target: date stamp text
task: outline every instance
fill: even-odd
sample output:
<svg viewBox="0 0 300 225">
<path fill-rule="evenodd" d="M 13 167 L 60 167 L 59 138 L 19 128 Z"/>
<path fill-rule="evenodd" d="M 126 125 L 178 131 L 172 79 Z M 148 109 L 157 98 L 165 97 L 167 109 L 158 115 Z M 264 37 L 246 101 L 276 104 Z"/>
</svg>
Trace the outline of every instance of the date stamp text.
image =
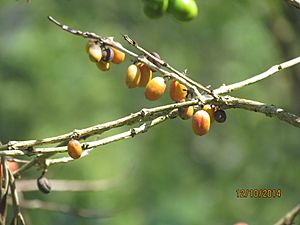
<svg viewBox="0 0 300 225">
<path fill-rule="evenodd" d="M 236 189 L 236 197 L 239 198 L 280 198 L 282 193 L 281 194 L 281 189 Z"/>
</svg>

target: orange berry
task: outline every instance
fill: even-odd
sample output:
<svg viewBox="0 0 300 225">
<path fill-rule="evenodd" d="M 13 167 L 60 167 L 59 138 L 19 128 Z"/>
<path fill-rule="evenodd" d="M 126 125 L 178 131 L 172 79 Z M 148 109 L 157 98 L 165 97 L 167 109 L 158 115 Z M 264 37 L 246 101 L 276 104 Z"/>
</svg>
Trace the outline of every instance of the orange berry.
<svg viewBox="0 0 300 225">
<path fill-rule="evenodd" d="M 203 110 L 198 110 L 194 115 L 192 121 L 192 128 L 195 134 L 201 136 L 205 134 L 209 131 L 210 125 L 210 118 L 209 114 L 205 111 Z"/>
<path fill-rule="evenodd" d="M 151 79 L 146 86 L 144 93 L 145 96 L 148 100 L 153 101 L 159 99 L 164 93 L 166 88 L 166 84 L 164 79 L 161 77 L 156 77 L 152 79 Z"/>
<path fill-rule="evenodd" d="M 183 98 L 184 100 L 187 94 L 187 89 L 185 85 L 181 84 L 177 81 L 174 78 L 171 82 L 170 87 L 170 95 L 171 99 L 177 102 L 180 102 Z"/>
<path fill-rule="evenodd" d="M 81 145 L 79 141 L 74 139 L 71 139 L 68 143 L 67 147 L 69 156 L 73 158 L 74 159 L 80 158 L 81 155 L 83 151 Z"/>
<path fill-rule="evenodd" d="M 140 64 L 138 64 L 138 66 L 140 69 L 141 73 L 141 77 L 140 81 L 138 85 L 140 87 L 145 87 L 152 78 L 152 70 L 146 65 L 142 63 Z"/>
<path fill-rule="evenodd" d="M 95 44 L 93 45 L 92 45 L 88 48 L 88 52 L 90 60 L 93 62 L 97 62 L 101 60 L 102 56 L 102 52 L 101 47 Z"/>
<path fill-rule="evenodd" d="M 141 73 L 140 69 L 137 65 L 133 64 L 128 67 L 127 72 L 125 79 L 126 84 L 128 88 L 133 88 L 137 87 L 140 81 L 141 77 Z"/>
<path fill-rule="evenodd" d="M 111 49 L 112 49 L 114 53 L 114 58 L 113 56 L 112 62 L 116 64 L 119 64 L 125 60 L 125 53 L 115 48 L 111 47 Z"/>
<path fill-rule="evenodd" d="M 190 119 L 193 115 L 194 111 L 194 107 L 192 106 L 188 106 L 186 107 L 181 107 L 178 109 L 178 113 L 181 119 L 185 120 Z"/>
<path fill-rule="evenodd" d="M 211 122 L 215 121 L 214 120 L 214 116 L 215 108 L 208 104 L 203 106 L 203 110 L 207 112 L 209 114 Z"/>
<path fill-rule="evenodd" d="M 19 164 L 15 162 L 11 161 L 7 161 L 8 169 L 12 172 L 16 171 L 19 167 Z M 0 177 L 2 177 L 2 173 L 3 173 L 2 169 L 2 165 L 0 162 Z"/>
<path fill-rule="evenodd" d="M 110 64 L 111 63 L 107 62 L 100 60 L 100 61 L 96 63 L 97 67 L 101 70 L 104 71 L 108 71 L 110 68 Z"/>
</svg>

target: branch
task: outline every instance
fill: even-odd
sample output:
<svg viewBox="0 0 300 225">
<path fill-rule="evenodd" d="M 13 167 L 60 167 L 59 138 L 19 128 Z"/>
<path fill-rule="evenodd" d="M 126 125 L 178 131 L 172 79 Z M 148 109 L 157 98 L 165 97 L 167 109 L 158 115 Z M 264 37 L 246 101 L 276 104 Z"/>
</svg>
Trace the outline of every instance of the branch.
<svg viewBox="0 0 300 225">
<path fill-rule="evenodd" d="M 165 116 L 161 116 L 151 121 L 146 122 L 136 128 L 133 128 L 128 131 L 95 141 L 88 142 L 84 143 L 82 143 L 82 146 L 87 146 L 85 151 L 90 151 L 95 147 L 103 145 L 121 140 L 125 139 L 132 138 L 137 135 L 148 131 L 148 129 L 158 124 L 163 122 L 170 117 L 167 115 Z M 38 154 L 44 153 L 42 155 L 37 157 L 29 162 L 29 163 L 22 166 L 19 170 L 15 171 L 14 176 L 16 177 L 36 164 L 39 164 L 41 160 L 44 160 L 44 164 L 45 164 L 45 160 L 56 153 L 65 152 L 67 151 L 67 146 L 66 146 L 61 147 L 38 148 L 37 148 L 31 151 Z M 6 153 L 10 151 L 8 150 L 4 150 L 6 151 L 0 151 L 0 153 Z"/>
<path fill-rule="evenodd" d="M 240 108 L 251 111 L 258 112 L 262 113 L 269 117 L 275 117 L 292 125 L 300 128 L 300 117 L 298 116 L 288 112 L 281 108 L 279 108 L 274 105 L 269 105 L 261 102 L 238 98 L 233 97 L 229 96 L 225 96 L 224 98 L 223 96 L 223 101 L 216 102 L 214 103 L 221 106 L 224 108 Z"/>
<path fill-rule="evenodd" d="M 119 42 L 114 42 L 113 37 L 105 38 L 100 36 L 94 33 L 88 32 L 83 32 L 79 30 L 76 30 L 66 25 L 64 25 L 49 15 L 48 18 L 50 21 L 64 30 L 72 34 L 81 36 L 84 38 L 88 38 L 98 40 L 102 44 L 113 47 L 122 51 L 134 58 L 138 61 L 143 63 L 147 65 L 152 69 L 160 72 L 163 76 L 167 76 L 177 80 L 181 83 L 185 85 L 193 91 L 197 95 L 199 99 L 201 99 L 201 95 L 198 89 L 207 93 L 215 97 L 212 91 L 200 84 L 185 76 L 185 74 L 178 71 L 169 66 L 168 64 L 161 60 L 157 58 L 152 56 L 149 52 L 137 45 L 137 42 L 128 37 L 128 35 L 122 35 L 128 42 L 139 50 L 143 53 L 151 57 L 156 63 L 152 63 L 153 62 L 149 61 L 145 55 L 139 55 L 123 47 Z M 156 65 L 157 64 L 164 66 L 172 72 L 170 72 L 161 68 Z"/>
<path fill-rule="evenodd" d="M 124 38 L 128 43 L 136 48 L 149 58 L 150 58 L 157 64 L 166 68 L 177 75 L 181 78 L 182 78 L 191 84 L 195 86 L 200 90 L 204 91 L 209 94 L 213 94 L 212 91 L 205 87 L 201 84 L 197 82 L 194 81 L 183 73 L 177 70 L 173 67 L 163 60 L 156 57 L 140 46 L 138 44 L 135 40 L 131 39 L 128 35 L 123 35 Z M 164 73 L 163 69 L 161 72 Z"/>
<path fill-rule="evenodd" d="M 162 115 L 168 113 L 172 110 L 181 107 L 199 104 L 199 100 L 191 100 L 185 102 L 166 105 L 147 109 L 142 109 L 137 112 L 116 120 L 86 128 L 80 130 L 78 129 L 68 133 L 61 135 L 47 138 L 39 140 L 15 141 L 11 141 L 4 145 L 0 146 L 0 155 L 19 155 L 32 154 L 32 147 L 42 145 L 56 143 L 69 140 L 74 136 L 79 139 L 83 139 L 97 134 L 101 134 L 104 132 L 114 128 L 120 127 L 126 125 L 130 125 L 138 122 L 142 119 L 144 120 L 148 120 L 158 115 Z M 24 151 L 18 151 L 22 149 Z"/>
<path fill-rule="evenodd" d="M 9 191 L 9 183 L 8 166 L 6 162 L 6 157 L 4 156 L 1 157 L 1 162 L 2 168 L 0 165 L 0 170 L 2 169 L 2 175 L 0 178 L 0 223 L 1 225 L 5 225 L 6 224 L 7 206 L 7 199 Z"/>
<path fill-rule="evenodd" d="M 276 223 L 273 225 L 291 225 L 293 224 L 295 219 L 300 213 L 300 204 L 298 205 L 289 212 L 282 218 Z"/>
<path fill-rule="evenodd" d="M 11 224 L 19 224 L 18 221 L 20 221 L 20 225 L 25 225 L 25 221 L 22 214 L 20 210 L 20 205 L 17 191 L 14 177 L 10 170 L 8 170 L 9 179 L 9 183 L 11 192 L 12 200 L 12 204 L 14 212 L 14 216 L 12 221 Z"/>
<path fill-rule="evenodd" d="M 57 25 L 67 32 L 86 38 L 91 38 L 101 45 L 111 46 L 128 54 L 137 60 L 160 72 L 165 77 L 171 77 L 177 80 L 191 90 L 193 90 L 191 98 L 196 98 L 184 102 L 166 105 L 148 109 L 143 109 L 137 112 L 113 121 L 78 130 L 61 135 L 38 140 L 18 141 L 11 141 L 4 145 L 0 145 L 0 155 L 7 155 L 14 156 L 21 155 L 36 156 L 35 158 L 26 163 L 15 172 L 13 176 L 17 177 L 23 172 L 35 165 L 39 165 L 45 168 L 51 165 L 59 163 L 63 163 L 71 161 L 70 157 L 64 157 L 57 159 L 48 159 L 55 154 L 67 151 L 67 143 L 72 138 L 81 139 L 85 139 L 94 135 L 97 135 L 115 128 L 139 123 L 140 125 L 127 131 L 104 138 L 99 140 L 82 143 L 84 151 L 82 157 L 86 156 L 95 147 L 121 140 L 131 138 L 138 134 L 146 132 L 150 128 L 166 120 L 171 117 L 177 116 L 178 108 L 188 106 L 194 106 L 201 109 L 204 104 L 213 104 L 217 105 L 221 108 L 240 108 L 252 111 L 264 113 L 268 116 L 274 116 L 299 128 L 299 117 L 274 106 L 259 102 L 227 96 L 220 96 L 217 94 L 222 94 L 254 83 L 266 78 L 279 71 L 297 64 L 300 62 L 300 57 L 294 59 L 273 67 L 263 73 L 241 82 L 221 87 L 212 91 L 187 77 L 185 71 L 183 74 L 169 65 L 164 61 L 157 58 L 140 46 L 133 40 L 126 35 L 122 36 L 132 45 L 136 47 L 143 54 L 139 55 L 125 48 L 119 43 L 114 41 L 112 37 L 104 38 L 94 33 L 79 31 L 62 24 L 53 18 L 48 16 L 50 21 Z M 45 147 L 35 148 L 38 146 L 54 143 L 61 143 L 56 147 Z M 167 70 L 162 69 L 161 66 L 166 68 Z M 200 94 L 200 91 L 204 92 L 205 94 Z M 150 61 L 148 57 L 153 60 Z"/>
<path fill-rule="evenodd" d="M 168 117 L 169 116 L 161 116 L 149 122 L 142 123 L 139 127 L 133 128 L 125 132 L 124 132 L 114 135 L 95 141 L 86 142 L 82 143 L 82 146 L 85 146 L 86 151 L 91 151 L 91 148 L 93 148 L 111 143 L 125 139 L 132 138 L 136 135 L 146 132 L 148 129 L 156 125 L 165 121 Z M 52 153 L 50 154 L 57 153 L 62 153 L 67 152 L 67 146 L 63 146 L 61 147 L 54 147 L 36 148 L 32 150 L 31 151 L 32 154 L 47 154 Z M 9 150 L 5 150 L 7 151 L 0 151 L 0 154 L 9 152 Z"/>
<path fill-rule="evenodd" d="M 282 63 L 281 64 L 272 66 L 271 68 L 264 72 L 260 74 L 256 75 L 251 78 L 247 79 L 243 81 L 228 85 L 224 85 L 214 90 L 213 89 L 213 93 L 218 94 L 216 95 L 228 93 L 230 92 L 241 88 L 255 83 L 262 80 L 267 78 L 272 75 L 280 71 L 293 66 L 300 63 L 300 57 L 297 57 L 293 59 L 286 62 Z"/>
</svg>

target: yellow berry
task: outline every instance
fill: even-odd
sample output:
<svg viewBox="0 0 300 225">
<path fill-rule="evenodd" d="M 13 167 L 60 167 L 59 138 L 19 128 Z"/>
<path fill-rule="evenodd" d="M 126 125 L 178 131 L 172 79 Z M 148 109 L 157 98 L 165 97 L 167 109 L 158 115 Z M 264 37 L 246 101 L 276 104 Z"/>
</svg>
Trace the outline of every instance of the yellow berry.
<svg viewBox="0 0 300 225">
<path fill-rule="evenodd" d="M 177 102 L 180 102 L 183 98 L 184 100 L 187 94 L 187 90 L 186 86 L 180 83 L 174 79 L 171 81 L 170 88 L 170 95 L 171 99 Z"/>
<path fill-rule="evenodd" d="M 182 107 L 178 108 L 178 115 L 179 115 L 181 119 L 185 120 L 189 119 L 193 116 L 194 112 L 194 106 L 185 106 L 187 107 Z M 186 100 L 182 100 L 179 102 L 183 102 Z"/>
<path fill-rule="evenodd" d="M 141 73 L 141 77 L 140 81 L 138 85 L 140 87 L 145 87 L 152 78 L 152 70 L 146 65 L 142 63 L 140 64 L 138 64 L 138 66 L 140 69 Z"/>
<path fill-rule="evenodd" d="M 89 57 L 92 62 L 97 62 L 101 60 L 102 56 L 102 51 L 100 46 L 96 45 L 91 45 L 88 49 L 88 51 Z"/>
<path fill-rule="evenodd" d="M 112 61 L 112 63 L 118 64 L 122 63 L 125 59 L 125 53 L 113 47 L 110 48 L 113 50 L 114 54 Z"/>
<path fill-rule="evenodd" d="M 207 112 L 209 114 L 211 122 L 215 121 L 214 120 L 214 116 L 215 108 L 208 104 L 203 106 L 203 110 Z"/>
<path fill-rule="evenodd" d="M 147 100 L 153 101 L 159 99 L 164 93 L 166 88 L 166 84 L 164 79 L 161 77 L 156 77 L 152 79 L 151 79 L 146 86 L 144 93 L 145 96 Z"/>
<path fill-rule="evenodd" d="M 108 71 L 110 68 L 110 64 L 111 63 L 107 62 L 100 60 L 100 61 L 96 63 L 97 67 L 101 70 L 104 71 Z"/>
<path fill-rule="evenodd" d="M 141 77 L 141 72 L 138 66 L 134 64 L 133 64 L 128 67 L 127 72 L 125 79 L 126 84 L 128 88 L 133 88 L 137 87 L 140 81 Z"/>
</svg>

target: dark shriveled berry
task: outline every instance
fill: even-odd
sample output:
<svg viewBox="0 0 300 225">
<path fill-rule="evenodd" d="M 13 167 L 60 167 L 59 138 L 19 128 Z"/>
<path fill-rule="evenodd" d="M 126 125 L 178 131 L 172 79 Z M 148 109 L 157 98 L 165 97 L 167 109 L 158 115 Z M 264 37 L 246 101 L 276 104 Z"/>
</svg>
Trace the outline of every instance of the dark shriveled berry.
<svg viewBox="0 0 300 225">
<path fill-rule="evenodd" d="M 214 113 L 214 117 L 215 121 L 220 122 L 218 123 L 222 123 L 225 122 L 227 117 L 225 111 L 220 109 L 218 111 L 217 109 Z"/>
<path fill-rule="evenodd" d="M 37 184 L 38 188 L 41 192 L 46 194 L 50 193 L 51 189 L 51 186 L 48 180 L 45 176 L 42 176 L 37 179 Z"/>
<path fill-rule="evenodd" d="M 162 66 L 159 64 L 159 63 L 152 59 L 153 58 L 148 57 L 148 60 L 154 64 L 158 67 Z M 159 54 L 155 52 L 151 52 L 151 56 L 152 55 L 157 58 L 160 59 L 161 59 Z"/>
<path fill-rule="evenodd" d="M 105 48 L 102 52 L 102 59 L 104 62 L 108 62 L 113 60 L 114 56 L 114 51 L 110 48 L 109 47 Z"/>
</svg>

